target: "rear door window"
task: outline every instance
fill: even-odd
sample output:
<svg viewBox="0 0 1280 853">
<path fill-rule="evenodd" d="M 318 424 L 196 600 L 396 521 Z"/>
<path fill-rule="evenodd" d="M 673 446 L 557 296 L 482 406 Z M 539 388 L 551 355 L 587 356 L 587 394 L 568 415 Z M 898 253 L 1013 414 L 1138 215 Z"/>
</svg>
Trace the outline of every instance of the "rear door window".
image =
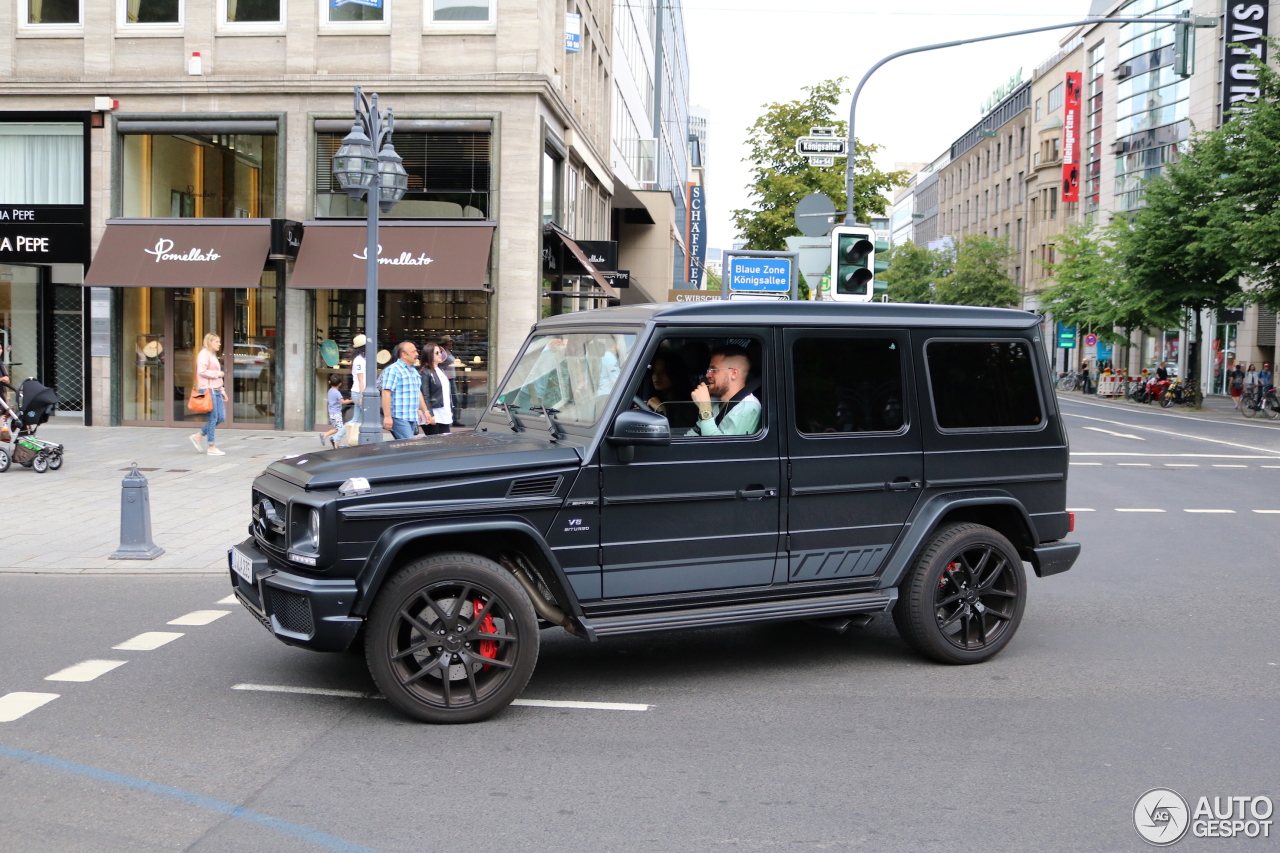
<svg viewBox="0 0 1280 853">
<path fill-rule="evenodd" d="M 807 435 L 838 434 L 897 431 L 904 426 L 902 346 L 893 338 L 824 336 L 799 338 L 792 346 L 792 380 L 795 391 L 795 415 L 797 432 Z"/>
<path fill-rule="evenodd" d="M 1026 340 L 931 340 L 925 346 L 931 394 L 937 425 L 944 430 L 960 430 L 1039 427 L 1044 419 L 1034 371 L 1033 354 Z"/>
</svg>

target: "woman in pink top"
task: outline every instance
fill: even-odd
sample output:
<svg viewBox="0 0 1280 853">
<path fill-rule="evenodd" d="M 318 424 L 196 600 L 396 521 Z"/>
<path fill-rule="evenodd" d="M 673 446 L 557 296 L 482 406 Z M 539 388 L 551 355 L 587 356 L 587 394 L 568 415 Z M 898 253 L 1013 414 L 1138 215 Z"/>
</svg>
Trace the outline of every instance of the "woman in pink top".
<svg viewBox="0 0 1280 853">
<path fill-rule="evenodd" d="M 196 383 L 198 391 L 210 393 L 213 404 L 206 423 L 199 433 L 191 435 L 190 439 L 198 452 L 216 456 L 226 455 L 215 446 L 215 427 L 225 420 L 225 406 L 226 394 L 224 386 L 222 364 L 217 354 L 222 343 L 216 334 L 209 333 L 204 336 L 203 346 L 198 355 L 196 365 Z M 202 436 L 207 442 L 207 451 L 201 444 Z"/>
</svg>

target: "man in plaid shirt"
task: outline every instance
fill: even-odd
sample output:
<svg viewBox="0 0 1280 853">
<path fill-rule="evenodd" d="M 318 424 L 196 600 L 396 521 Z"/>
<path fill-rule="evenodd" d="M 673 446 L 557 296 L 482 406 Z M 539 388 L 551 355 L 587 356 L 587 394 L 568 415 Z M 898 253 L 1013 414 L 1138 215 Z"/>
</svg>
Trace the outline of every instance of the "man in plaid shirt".
<svg viewBox="0 0 1280 853">
<path fill-rule="evenodd" d="M 421 377 L 413 366 L 418 354 L 415 344 L 409 341 L 403 341 L 396 346 L 397 360 L 378 377 L 381 390 L 384 428 L 390 430 L 394 439 L 398 440 L 412 438 L 417 432 L 417 424 L 425 419 L 426 405 L 421 392 Z"/>
</svg>

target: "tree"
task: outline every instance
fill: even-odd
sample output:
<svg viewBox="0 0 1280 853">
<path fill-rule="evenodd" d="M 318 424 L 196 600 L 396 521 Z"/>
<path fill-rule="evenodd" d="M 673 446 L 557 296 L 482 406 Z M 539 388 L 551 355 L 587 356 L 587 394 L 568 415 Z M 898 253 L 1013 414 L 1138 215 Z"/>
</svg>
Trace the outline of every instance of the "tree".
<svg viewBox="0 0 1280 853">
<path fill-rule="evenodd" d="M 834 127 L 837 136 L 847 135 L 847 122 L 837 119 L 836 108 L 847 93 L 841 77 L 803 88 L 804 97 L 790 102 L 768 104 L 749 130 L 750 155 L 743 160 L 752 165 L 752 182 L 747 186 L 756 206 L 733 211 L 736 228 L 752 250 L 785 251 L 785 237 L 799 235 L 794 223 L 794 207 L 805 196 L 813 192 L 821 192 L 828 196 L 839 211 L 845 207 L 845 160 L 839 159 L 834 167 L 815 167 L 795 152 L 795 141 L 816 126 Z M 867 222 L 872 214 L 884 214 L 886 208 L 885 191 L 907 180 L 906 171 L 886 173 L 876 168 L 871 158 L 880 146 L 855 142 L 854 214 L 859 222 Z"/>
<path fill-rule="evenodd" d="M 886 294 L 891 302 L 920 303 L 931 303 L 935 301 L 934 287 L 942 269 L 943 261 L 939 254 L 923 246 L 918 246 L 909 240 L 892 248 L 885 258 L 890 266 L 878 277 L 887 284 Z"/>
<path fill-rule="evenodd" d="M 1021 302 L 1021 296 L 1007 269 L 1012 252 L 1006 240 L 992 238 L 985 235 L 966 235 L 953 245 L 954 263 L 950 273 L 941 278 L 936 284 L 934 302 L 943 304 L 996 307 L 1015 307 Z"/>
</svg>

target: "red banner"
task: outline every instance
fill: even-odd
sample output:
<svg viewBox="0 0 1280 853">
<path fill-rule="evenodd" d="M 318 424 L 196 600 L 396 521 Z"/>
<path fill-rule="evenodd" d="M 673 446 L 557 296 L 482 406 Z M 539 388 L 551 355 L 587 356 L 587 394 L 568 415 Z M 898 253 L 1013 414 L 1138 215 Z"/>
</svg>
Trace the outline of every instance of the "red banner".
<svg viewBox="0 0 1280 853">
<path fill-rule="evenodd" d="M 1067 72 L 1065 83 L 1063 149 L 1063 166 L 1061 196 L 1061 202 L 1078 202 L 1081 171 L 1080 129 L 1082 90 L 1082 72 Z"/>
</svg>

